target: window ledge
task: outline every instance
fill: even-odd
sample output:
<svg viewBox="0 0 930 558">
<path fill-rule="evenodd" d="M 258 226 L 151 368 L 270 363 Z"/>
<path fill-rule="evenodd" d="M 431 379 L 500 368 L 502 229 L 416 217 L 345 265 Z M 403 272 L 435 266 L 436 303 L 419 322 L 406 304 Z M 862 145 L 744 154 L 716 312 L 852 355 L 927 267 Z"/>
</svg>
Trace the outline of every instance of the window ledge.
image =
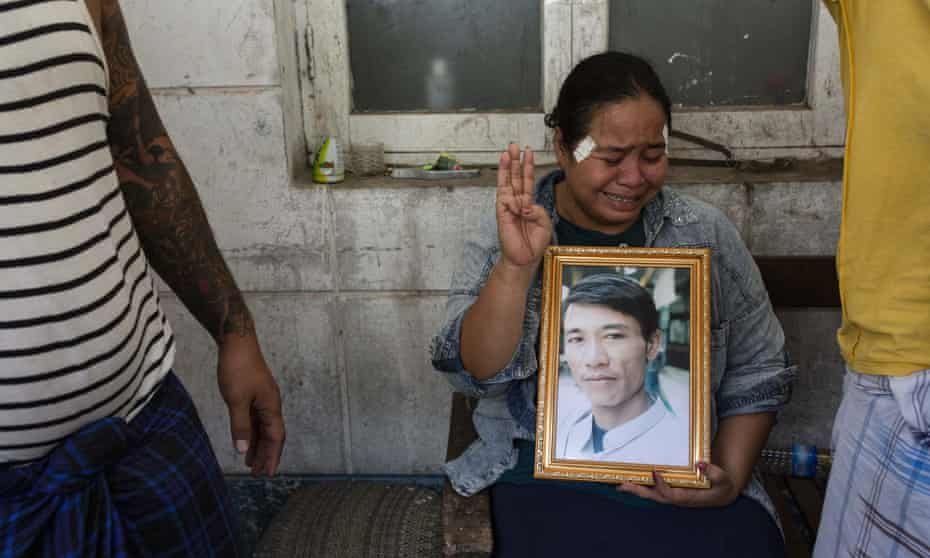
<svg viewBox="0 0 930 558">
<path fill-rule="evenodd" d="M 813 160 L 781 159 L 776 162 L 769 161 L 747 162 L 739 168 L 714 167 L 683 164 L 673 164 L 670 168 L 665 184 L 670 185 L 709 184 L 755 184 L 797 182 L 837 182 L 842 180 L 843 160 L 834 158 Z M 434 180 L 396 179 L 389 176 L 357 176 L 347 173 L 344 181 L 330 186 L 341 189 L 382 189 L 419 187 L 428 188 L 496 187 L 496 168 L 482 168 L 479 176 L 466 178 Z M 312 182 L 308 172 L 294 179 L 297 186 L 310 188 L 324 186 Z M 543 176 L 557 167 L 551 165 L 536 167 L 537 176 Z"/>
<path fill-rule="evenodd" d="M 843 158 L 831 158 L 806 160 L 785 158 L 772 161 L 745 161 L 737 168 L 715 167 L 691 165 L 671 165 L 665 184 L 722 184 L 808 182 L 834 182 L 842 180 L 843 170 Z"/>
</svg>

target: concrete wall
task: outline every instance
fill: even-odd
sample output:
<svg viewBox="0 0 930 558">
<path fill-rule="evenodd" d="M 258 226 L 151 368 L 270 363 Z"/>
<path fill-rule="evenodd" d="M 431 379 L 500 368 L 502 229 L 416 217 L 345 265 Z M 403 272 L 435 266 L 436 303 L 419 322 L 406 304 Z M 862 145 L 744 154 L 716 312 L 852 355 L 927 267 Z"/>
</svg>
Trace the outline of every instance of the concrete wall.
<svg viewBox="0 0 930 558">
<path fill-rule="evenodd" d="M 289 436 L 281 470 L 294 473 L 404 474 L 437 472 L 444 456 L 450 389 L 430 369 L 425 352 L 430 334 L 437 328 L 453 262 L 479 216 L 492 211 L 493 190 L 481 185 L 377 185 L 327 188 L 302 184 L 292 179 L 294 141 L 284 130 L 296 116 L 282 85 L 282 68 L 276 52 L 295 30 L 281 28 L 282 14 L 275 14 L 274 0 L 122 0 L 137 54 L 167 126 L 196 181 L 220 245 L 253 310 L 267 357 L 282 387 Z M 762 254 L 833 254 L 837 234 L 840 191 L 837 182 L 803 183 L 684 185 L 682 189 L 721 207 L 736 222 L 753 251 Z M 825 446 L 841 368 L 833 339 L 838 313 L 797 311 L 783 314 L 792 353 L 804 366 L 795 401 L 782 420 L 801 429 L 805 439 Z M 245 471 L 232 452 L 225 408 L 216 389 L 213 343 L 169 292 L 162 296 L 175 328 L 179 347 L 177 369 L 195 398 L 224 467 L 230 472 Z M 783 427 L 772 441 L 784 446 L 791 438 Z"/>
</svg>

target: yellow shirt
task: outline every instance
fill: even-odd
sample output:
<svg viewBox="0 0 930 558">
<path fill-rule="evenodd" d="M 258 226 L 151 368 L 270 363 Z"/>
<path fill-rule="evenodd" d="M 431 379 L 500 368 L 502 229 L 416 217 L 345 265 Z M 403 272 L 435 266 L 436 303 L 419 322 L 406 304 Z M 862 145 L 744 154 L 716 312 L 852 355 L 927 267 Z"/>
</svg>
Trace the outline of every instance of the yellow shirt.
<svg viewBox="0 0 930 558">
<path fill-rule="evenodd" d="M 930 368 L 930 0 L 825 0 L 839 27 L 843 78 L 848 116 L 842 221 L 837 260 L 844 319 L 837 338 L 844 357 L 852 368 L 863 373 L 899 376 Z"/>
</svg>

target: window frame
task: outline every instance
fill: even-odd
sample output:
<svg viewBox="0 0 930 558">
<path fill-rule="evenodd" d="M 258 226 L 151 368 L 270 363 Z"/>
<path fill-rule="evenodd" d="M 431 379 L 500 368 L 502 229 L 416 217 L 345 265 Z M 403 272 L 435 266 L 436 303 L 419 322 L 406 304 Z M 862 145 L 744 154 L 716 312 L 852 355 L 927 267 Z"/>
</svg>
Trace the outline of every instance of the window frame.
<svg viewBox="0 0 930 558">
<path fill-rule="evenodd" d="M 385 161 L 390 164 L 422 164 L 441 150 L 451 151 L 467 164 L 495 164 L 501 148 L 511 142 L 528 145 L 538 152 L 537 161 L 542 164 L 554 162 L 550 132 L 543 123 L 544 112 L 513 112 L 509 111 L 434 113 L 424 112 L 351 114 L 351 76 L 345 0 L 298 0 L 296 14 L 301 100 L 305 140 L 310 153 L 328 136 L 336 136 L 348 150 L 351 144 L 382 142 L 385 146 Z M 836 30 L 832 17 L 819 0 L 811 0 L 813 7 L 806 104 L 788 107 L 716 107 L 675 109 L 673 128 L 728 146 L 737 158 L 839 156 L 846 135 Z M 547 112 L 556 104 L 559 86 L 573 66 L 584 57 L 607 49 L 609 29 L 609 0 L 542 0 L 542 106 Z M 720 155 L 673 138 L 670 147 L 675 156 L 716 158 Z"/>
</svg>

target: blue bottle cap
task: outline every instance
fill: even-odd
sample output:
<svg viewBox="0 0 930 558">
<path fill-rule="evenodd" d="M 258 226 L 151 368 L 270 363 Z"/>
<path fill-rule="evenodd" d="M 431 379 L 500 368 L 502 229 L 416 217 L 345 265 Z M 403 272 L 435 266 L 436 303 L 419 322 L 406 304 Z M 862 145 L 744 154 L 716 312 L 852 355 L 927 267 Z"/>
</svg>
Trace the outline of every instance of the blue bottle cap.
<svg viewBox="0 0 930 558">
<path fill-rule="evenodd" d="M 815 477 L 817 470 L 817 449 L 815 445 L 807 444 L 795 443 L 792 447 L 791 463 L 792 475 L 800 477 Z"/>
</svg>

